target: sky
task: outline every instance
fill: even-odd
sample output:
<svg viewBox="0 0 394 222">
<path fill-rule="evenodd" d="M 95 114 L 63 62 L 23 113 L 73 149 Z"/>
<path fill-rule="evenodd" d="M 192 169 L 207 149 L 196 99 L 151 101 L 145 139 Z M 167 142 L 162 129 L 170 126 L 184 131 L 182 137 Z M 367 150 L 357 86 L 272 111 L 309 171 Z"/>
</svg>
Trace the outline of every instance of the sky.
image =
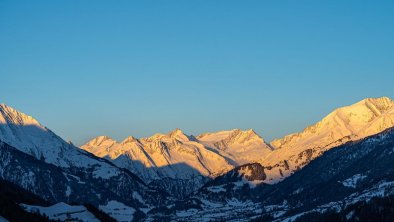
<svg viewBox="0 0 394 222">
<path fill-rule="evenodd" d="M 146 137 L 158 132 L 168 132 L 179 127 L 187 134 L 197 135 L 204 132 L 237 128 L 246 129 L 252 128 L 268 141 L 298 131 L 319 120 L 335 108 L 351 104 L 365 98 L 386 96 L 394 98 L 394 1 L 232 1 L 228 0 L 166 1 L 90 1 L 86 0 L 38 1 L 0 0 L 0 101 L 34 117 L 60 136 L 79 145 L 96 136 L 107 135 L 121 141 L 127 136 Z"/>
</svg>

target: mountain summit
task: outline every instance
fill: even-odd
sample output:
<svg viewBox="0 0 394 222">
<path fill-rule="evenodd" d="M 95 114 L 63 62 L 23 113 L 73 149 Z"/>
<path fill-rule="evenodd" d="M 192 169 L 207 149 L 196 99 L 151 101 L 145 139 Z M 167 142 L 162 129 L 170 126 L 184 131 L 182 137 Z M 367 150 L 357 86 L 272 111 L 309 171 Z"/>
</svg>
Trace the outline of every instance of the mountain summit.
<svg viewBox="0 0 394 222">
<path fill-rule="evenodd" d="M 190 140 L 190 136 L 187 136 L 181 129 L 177 128 L 166 135 L 170 136 L 169 137 L 177 139 L 183 141 L 188 141 Z"/>
</svg>

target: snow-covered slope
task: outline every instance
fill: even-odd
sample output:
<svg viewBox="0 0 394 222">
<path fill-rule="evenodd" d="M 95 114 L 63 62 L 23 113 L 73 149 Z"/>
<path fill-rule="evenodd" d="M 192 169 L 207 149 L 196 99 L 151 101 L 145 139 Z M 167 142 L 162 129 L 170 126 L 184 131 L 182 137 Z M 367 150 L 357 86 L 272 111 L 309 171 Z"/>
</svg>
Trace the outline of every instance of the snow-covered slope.
<svg viewBox="0 0 394 222">
<path fill-rule="evenodd" d="M 66 142 L 47 128 L 42 125 L 32 117 L 18 111 L 4 104 L 0 104 L 0 140 L 14 147 L 23 152 L 33 156 L 38 159 L 60 167 L 71 167 L 94 168 L 96 177 L 109 178 L 118 174 L 119 170 L 115 167 L 91 157 L 85 152 Z"/>
<path fill-rule="evenodd" d="M 48 216 L 49 219 L 54 220 L 67 221 L 65 220 L 71 221 L 94 222 L 100 222 L 100 220 L 98 219 L 90 212 L 83 206 L 72 206 L 61 202 L 48 207 L 47 207 L 22 204 L 20 205 L 27 211 L 33 213 L 39 213 L 39 214 Z"/>
<path fill-rule="evenodd" d="M 61 202 L 48 206 L 42 206 L 26 204 L 19 204 L 25 211 L 33 213 L 37 213 L 42 215 L 46 215 L 49 219 L 57 221 L 74 221 L 91 222 L 95 222 L 106 221 L 103 217 L 102 220 L 95 217 L 95 215 L 91 212 L 85 206 L 81 205 L 71 205 Z M 109 201 L 107 204 L 99 206 L 99 209 L 117 221 L 122 222 L 129 222 L 134 221 L 134 213 L 137 211 L 133 208 L 116 201 Z"/>
<path fill-rule="evenodd" d="M 265 143 L 263 139 L 252 130 L 245 131 L 237 130 L 225 131 L 213 133 L 208 133 L 201 135 L 197 138 L 185 134 L 179 128 L 166 134 L 156 134 L 151 137 L 139 139 L 133 137 L 129 137 L 119 143 L 112 139 L 106 136 L 101 136 L 94 139 L 83 146 L 81 148 L 100 157 L 105 157 L 113 161 L 117 165 L 129 169 L 149 183 L 154 184 L 174 194 L 186 195 L 202 186 L 208 178 L 212 178 L 226 172 L 236 166 L 253 161 L 267 153 L 271 152 L 271 148 Z M 172 182 L 175 186 L 167 186 Z"/>
<path fill-rule="evenodd" d="M 105 205 L 100 205 L 99 208 L 101 210 L 110 216 L 118 221 L 122 222 L 125 221 L 133 221 L 134 219 L 134 214 L 136 211 L 135 209 L 124 204 L 116 201 L 110 201 Z"/>
<path fill-rule="evenodd" d="M 233 162 L 237 166 L 249 163 L 255 162 L 263 156 L 269 154 L 273 149 L 252 129 L 244 131 L 237 129 L 227 131 L 220 131 L 212 133 L 205 133 L 198 136 L 197 139 L 203 144 L 208 147 L 213 148 L 217 152 L 224 156 Z"/>
<path fill-rule="evenodd" d="M 354 141 L 381 132 L 386 129 L 394 126 L 394 101 L 386 97 L 380 98 L 371 98 L 365 99 L 350 106 L 343 107 L 335 110 L 317 123 L 308 127 L 302 132 L 289 135 L 277 140 L 272 141 L 271 145 L 275 148 L 275 151 L 263 157 L 259 162 L 265 166 L 267 177 L 265 182 L 270 183 L 278 182 L 289 175 L 293 172 L 301 168 L 330 148 L 343 144 L 349 141 Z"/>
</svg>

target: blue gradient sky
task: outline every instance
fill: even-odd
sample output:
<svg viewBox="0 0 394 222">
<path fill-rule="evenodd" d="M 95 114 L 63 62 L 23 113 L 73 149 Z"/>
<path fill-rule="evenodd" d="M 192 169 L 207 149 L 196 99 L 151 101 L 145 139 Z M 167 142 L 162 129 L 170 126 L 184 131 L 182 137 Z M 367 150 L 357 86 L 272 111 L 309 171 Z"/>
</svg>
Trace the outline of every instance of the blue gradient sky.
<svg viewBox="0 0 394 222">
<path fill-rule="evenodd" d="M 33 116 L 64 138 L 80 144 L 97 135 L 108 135 L 120 140 L 130 134 L 139 137 L 148 136 L 157 132 L 166 132 L 178 127 L 190 134 L 233 128 L 253 128 L 267 140 L 300 130 L 318 120 L 336 107 L 350 104 L 367 97 L 394 96 L 394 1 L 169 1 L 11 1 L 1 0 L 0 8 L 0 101 Z"/>
</svg>

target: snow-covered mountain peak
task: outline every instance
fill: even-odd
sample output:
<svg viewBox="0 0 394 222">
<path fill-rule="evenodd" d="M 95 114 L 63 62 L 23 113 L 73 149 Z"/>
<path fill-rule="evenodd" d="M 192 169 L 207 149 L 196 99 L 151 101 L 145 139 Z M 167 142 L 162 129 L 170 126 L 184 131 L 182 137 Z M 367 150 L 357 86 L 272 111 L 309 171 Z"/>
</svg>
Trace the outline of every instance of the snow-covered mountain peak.
<svg viewBox="0 0 394 222">
<path fill-rule="evenodd" d="M 132 136 L 129 136 L 120 143 L 122 144 L 133 143 L 134 142 L 138 142 L 140 141 L 136 138 Z"/>
<path fill-rule="evenodd" d="M 151 136 L 146 138 L 142 138 L 141 140 L 145 141 L 149 141 L 149 142 L 153 141 L 157 141 L 164 137 L 166 137 L 166 135 L 161 133 L 157 133 Z"/>
<path fill-rule="evenodd" d="M 221 131 L 213 132 L 208 132 L 201 134 L 197 136 L 197 139 L 203 141 L 218 141 L 222 140 L 226 138 L 232 133 L 239 129 L 234 129 L 232 130 Z"/>
<path fill-rule="evenodd" d="M 41 128 L 45 128 L 36 120 L 32 117 L 16 110 L 15 109 L 4 104 L 0 104 L 0 124 L 4 124 L 23 125 L 34 125 Z"/>
<path fill-rule="evenodd" d="M 232 130 L 225 131 L 221 131 L 210 133 L 205 133 L 198 136 L 197 139 L 203 142 L 212 143 L 216 143 L 221 142 L 219 143 L 234 144 L 234 143 L 241 144 L 245 144 L 249 142 L 254 142 L 265 143 L 262 137 L 257 134 L 253 129 L 246 130 L 244 131 L 240 129 L 234 129 Z"/>
<path fill-rule="evenodd" d="M 168 133 L 167 135 L 172 138 L 177 139 L 181 141 L 188 141 L 190 140 L 190 136 L 186 135 L 181 129 L 177 128 L 176 129 Z"/>
<path fill-rule="evenodd" d="M 337 116 L 349 122 L 350 126 L 354 121 L 365 122 L 369 122 L 383 115 L 388 111 L 394 109 L 394 101 L 387 97 L 382 97 L 380 98 L 367 98 L 349 106 L 342 107 L 335 110 L 328 116 Z"/>
<path fill-rule="evenodd" d="M 320 121 L 315 124 L 305 128 L 303 132 L 289 135 L 281 139 L 275 140 L 271 143 L 275 148 L 302 146 L 308 145 L 319 146 L 319 147 L 326 146 L 339 140 L 344 138 L 353 139 L 365 137 L 382 131 L 390 127 L 394 126 L 394 101 L 386 97 L 382 97 L 380 98 L 370 98 L 362 100 L 352 105 L 339 108 L 332 112 Z"/>
<path fill-rule="evenodd" d="M 114 167 L 108 164 L 93 158 L 85 152 L 65 141 L 50 130 L 45 127 L 32 117 L 25 114 L 3 104 L 0 107 L 0 141 L 2 141 L 22 152 L 32 156 L 39 160 L 64 168 L 69 168 L 73 167 L 80 168 L 92 168 L 92 172 L 94 176 L 105 178 L 109 178 L 118 174 L 120 171 Z M 97 139 L 99 141 L 104 139 L 104 137 Z M 105 168 L 105 173 L 103 173 Z"/>
<path fill-rule="evenodd" d="M 252 129 L 247 130 L 243 131 L 238 129 L 233 131 L 226 140 L 229 142 L 235 143 L 236 142 L 242 144 L 255 141 L 256 142 L 260 142 L 264 143 L 264 141 L 262 137 L 260 136 Z"/>
<path fill-rule="evenodd" d="M 117 141 L 116 141 L 110 137 L 108 136 L 99 136 L 95 138 L 94 138 L 87 143 L 88 144 L 93 146 L 93 145 L 98 146 L 105 145 L 103 144 L 107 144 L 111 143 L 109 144 L 117 143 Z"/>
<path fill-rule="evenodd" d="M 23 152 L 31 155 L 39 159 L 45 158 L 48 163 L 56 163 L 63 162 L 62 165 L 68 165 L 58 158 L 58 154 L 68 149 L 71 145 L 67 143 L 48 129 L 42 125 L 36 120 L 34 118 L 4 104 L 0 104 L 0 140 L 5 142 L 8 144 L 17 148 Z"/>
<path fill-rule="evenodd" d="M 233 161 L 233 165 L 240 165 L 248 163 L 254 162 L 272 151 L 271 147 L 267 144 L 264 141 L 255 131 L 251 129 L 247 130 L 233 129 L 233 130 L 213 132 L 214 133 L 205 133 L 198 136 L 197 140 L 206 146 L 214 149 L 222 155 Z"/>
<path fill-rule="evenodd" d="M 191 136 L 186 135 L 183 131 L 178 128 L 174 129 L 176 130 L 171 131 L 166 134 L 161 133 L 157 133 L 150 137 L 140 139 L 142 140 L 140 141 L 147 142 L 169 142 L 173 140 L 176 140 L 184 142 L 189 141 L 190 141 L 191 137 Z"/>
<path fill-rule="evenodd" d="M 95 138 L 94 138 L 88 142 L 83 146 L 83 149 L 91 153 L 93 153 L 97 156 L 102 157 L 107 156 L 110 152 L 112 147 L 117 144 L 117 141 L 107 136 L 99 136 Z"/>
<path fill-rule="evenodd" d="M 184 134 L 182 130 L 178 128 L 174 129 L 173 131 L 169 132 L 170 137 L 171 135 L 175 135 Z"/>
<path fill-rule="evenodd" d="M 394 105 L 394 101 L 387 97 L 382 97 L 378 98 L 368 98 L 361 101 L 362 102 L 364 102 L 366 106 L 374 105 L 376 109 L 380 111 L 381 112 L 383 112 L 387 110 L 392 108 Z"/>
</svg>

